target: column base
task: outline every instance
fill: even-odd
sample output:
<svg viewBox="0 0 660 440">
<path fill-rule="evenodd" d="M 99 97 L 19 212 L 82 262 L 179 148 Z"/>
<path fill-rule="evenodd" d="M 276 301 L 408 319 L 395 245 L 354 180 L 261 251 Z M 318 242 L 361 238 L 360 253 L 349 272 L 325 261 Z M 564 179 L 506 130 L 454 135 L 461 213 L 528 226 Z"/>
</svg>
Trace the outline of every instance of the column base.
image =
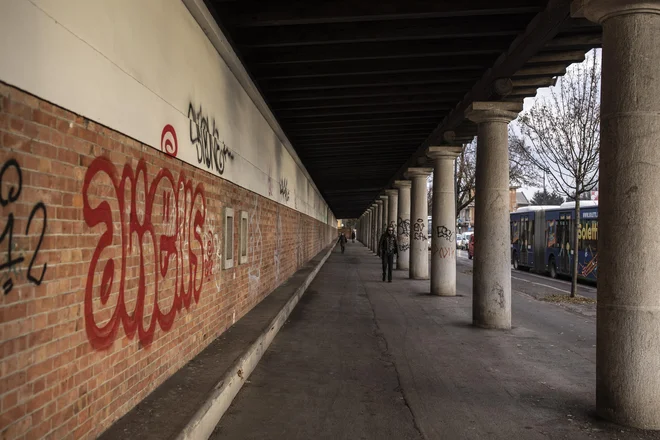
<svg viewBox="0 0 660 440">
<path fill-rule="evenodd" d="M 435 296 L 444 297 L 453 297 L 457 296 L 455 292 L 437 292 L 431 291 L 431 295 Z"/>
<path fill-rule="evenodd" d="M 510 324 L 505 323 L 501 324 L 493 323 L 486 323 L 478 322 L 473 320 L 473 326 L 478 327 L 483 329 L 502 330 L 509 330 L 512 328 Z"/>
</svg>

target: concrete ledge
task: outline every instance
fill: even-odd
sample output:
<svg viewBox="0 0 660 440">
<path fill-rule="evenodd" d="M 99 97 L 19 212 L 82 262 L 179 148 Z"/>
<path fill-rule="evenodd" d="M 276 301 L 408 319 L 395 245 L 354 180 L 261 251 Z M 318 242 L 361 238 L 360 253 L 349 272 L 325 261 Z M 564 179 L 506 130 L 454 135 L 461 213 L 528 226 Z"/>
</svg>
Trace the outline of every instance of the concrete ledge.
<svg viewBox="0 0 660 440">
<path fill-rule="evenodd" d="M 102 439 L 130 438 L 151 439 L 175 439 L 179 440 L 198 439 L 207 439 L 263 355 L 334 248 L 336 242 L 315 257 L 212 343 L 101 435 Z"/>
</svg>

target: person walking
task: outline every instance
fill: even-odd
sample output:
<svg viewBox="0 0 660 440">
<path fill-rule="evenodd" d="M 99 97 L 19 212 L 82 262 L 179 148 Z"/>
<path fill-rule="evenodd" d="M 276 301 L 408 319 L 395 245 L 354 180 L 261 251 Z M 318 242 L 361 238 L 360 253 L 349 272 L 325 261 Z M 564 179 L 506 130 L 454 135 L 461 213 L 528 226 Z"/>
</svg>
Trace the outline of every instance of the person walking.
<svg viewBox="0 0 660 440">
<path fill-rule="evenodd" d="M 343 232 L 339 234 L 339 240 L 338 238 L 341 248 L 341 252 L 343 255 L 345 248 L 345 244 L 347 241 L 347 239 Z"/>
<path fill-rule="evenodd" d="M 382 279 L 384 283 L 386 279 L 387 274 L 387 281 L 392 283 L 392 274 L 394 259 L 394 255 L 398 254 L 398 243 L 392 226 L 389 226 L 386 231 L 381 237 L 379 241 L 379 254 L 382 260 Z"/>
<path fill-rule="evenodd" d="M 355 231 L 352 231 L 351 238 L 352 238 L 352 242 L 355 243 L 356 235 Z"/>
</svg>

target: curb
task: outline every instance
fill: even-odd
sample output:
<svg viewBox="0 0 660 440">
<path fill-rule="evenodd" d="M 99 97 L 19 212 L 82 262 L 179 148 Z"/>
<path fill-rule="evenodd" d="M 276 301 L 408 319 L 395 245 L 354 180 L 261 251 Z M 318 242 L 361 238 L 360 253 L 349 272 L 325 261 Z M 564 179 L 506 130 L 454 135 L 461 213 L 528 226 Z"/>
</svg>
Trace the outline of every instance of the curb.
<svg viewBox="0 0 660 440">
<path fill-rule="evenodd" d="M 195 440 L 208 439 L 218 423 L 238 393 L 245 382 L 256 367 L 261 358 L 309 286 L 336 246 L 336 241 L 331 247 L 301 285 L 297 289 L 285 305 L 271 322 L 267 330 L 258 337 L 249 347 L 246 351 L 232 366 L 216 385 L 211 395 L 195 414 L 175 440 Z"/>
</svg>

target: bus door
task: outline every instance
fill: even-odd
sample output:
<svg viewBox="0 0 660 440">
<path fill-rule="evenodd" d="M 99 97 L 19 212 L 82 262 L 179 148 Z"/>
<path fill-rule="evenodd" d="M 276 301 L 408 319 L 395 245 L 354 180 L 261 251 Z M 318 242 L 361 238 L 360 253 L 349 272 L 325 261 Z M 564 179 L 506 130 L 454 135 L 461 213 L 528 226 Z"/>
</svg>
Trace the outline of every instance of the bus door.
<svg viewBox="0 0 660 440">
<path fill-rule="evenodd" d="M 530 234 L 530 221 L 528 215 L 523 215 L 525 216 L 521 216 L 520 229 L 520 264 L 526 266 L 530 266 L 530 258 L 529 254 L 530 248 L 529 244 Z"/>
<path fill-rule="evenodd" d="M 573 213 L 569 212 L 560 213 L 557 232 L 557 236 L 560 247 L 558 270 L 560 273 L 567 274 L 571 274 L 571 254 L 572 248 L 571 243 L 572 217 Z"/>
<path fill-rule="evenodd" d="M 520 263 L 525 266 L 534 267 L 534 216 L 530 220 L 530 215 L 524 215 L 520 221 L 520 232 L 521 236 L 520 251 Z"/>
</svg>

